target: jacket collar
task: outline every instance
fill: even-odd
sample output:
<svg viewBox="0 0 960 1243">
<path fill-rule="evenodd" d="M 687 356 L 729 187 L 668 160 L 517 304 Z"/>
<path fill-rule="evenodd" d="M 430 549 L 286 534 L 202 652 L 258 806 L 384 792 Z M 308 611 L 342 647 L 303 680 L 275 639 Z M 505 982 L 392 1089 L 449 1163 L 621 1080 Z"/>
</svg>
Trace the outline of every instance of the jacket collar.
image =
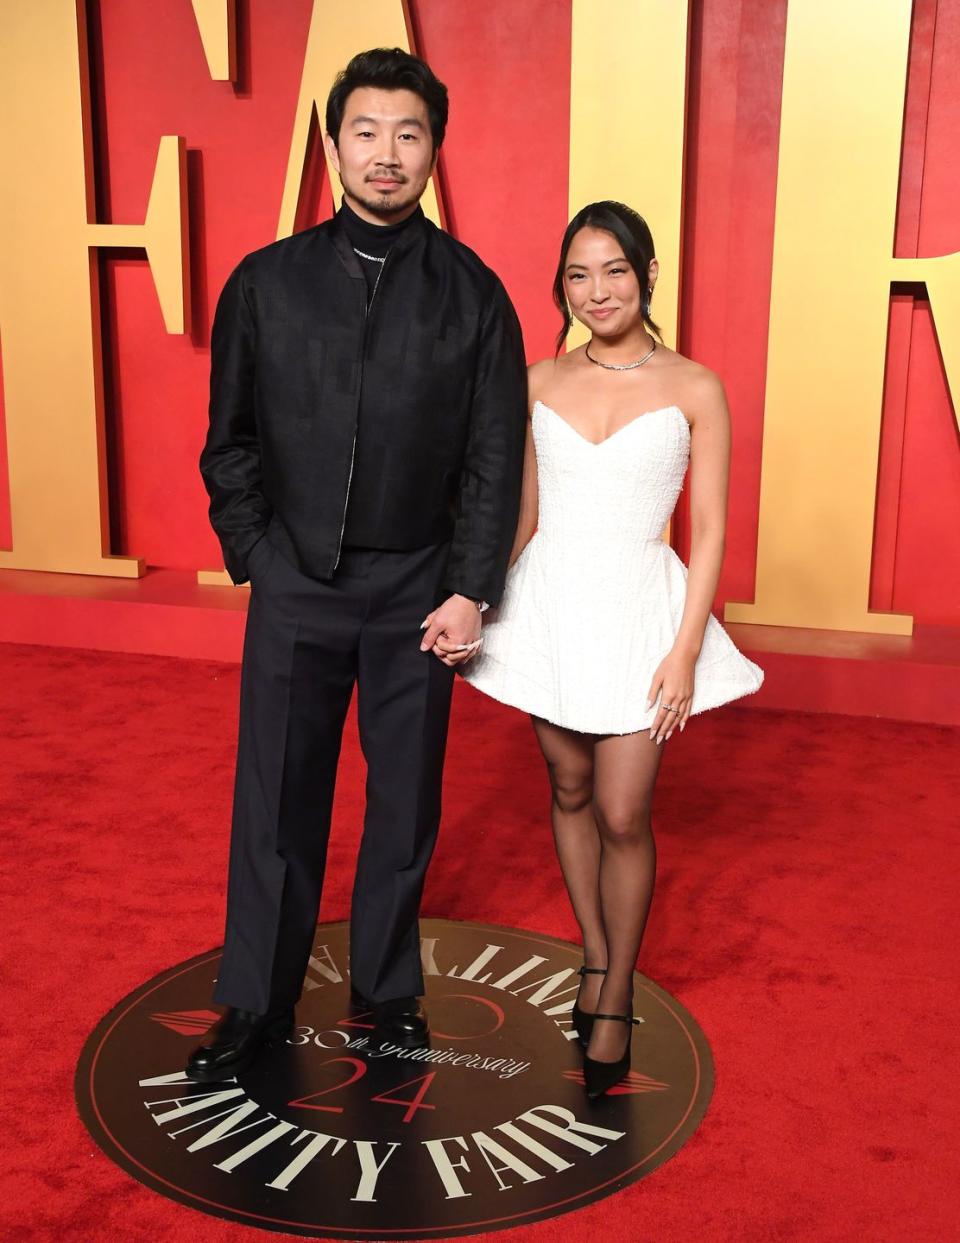
<svg viewBox="0 0 960 1243">
<path fill-rule="evenodd" d="M 342 221 L 343 211 L 342 206 L 330 220 L 330 236 L 332 244 L 350 276 L 361 281 L 365 278 L 359 261 Z M 429 223 L 420 205 L 418 205 L 411 219 L 410 227 L 399 233 L 390 249 L 390 253 L 402 254 L 416 244 L 426 233 Z"/>
</svg>

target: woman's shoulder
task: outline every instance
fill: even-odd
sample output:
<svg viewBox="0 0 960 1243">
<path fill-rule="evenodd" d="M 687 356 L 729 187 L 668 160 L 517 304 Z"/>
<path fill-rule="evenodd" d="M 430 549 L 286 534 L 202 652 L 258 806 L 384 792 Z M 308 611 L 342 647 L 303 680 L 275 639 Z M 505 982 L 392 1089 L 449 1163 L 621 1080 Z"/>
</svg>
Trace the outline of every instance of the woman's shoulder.
<svg viewBox="0 0 960 1243">
<path fill-rule="evenodd" d="M 552 357 L 547 357 L 529 364 L 527 368 L 528 386 L 531 392 L 539 386 L 547 382 L 555 373 L 559 360 Z"/>
<path fill-rule="evenodd" d="M 528 365 L 528 382 L 531 386 L 550 383 L 557 379 L 562 379 L 565 374 L 578 367 L 584 355 L 584 347 L 580 346 L 555 356 L 551 355 L 532 363 Z"/>
<path fill-rule="evenodd" d="M 571 366 L 572 357 L 577 351 L 572 351 L 556 356 L 549 356 L 528 365 L 528 405 L 531 410 L 538 399 L 544 398 L 546 392 L 562 379 Z"/>
<path fill-rule="evenodd" d="M 708 367 L 673 350 L 665 350 L 664 363 L 674 369 L 674 378 L 686 402 L 685 409 L 689 406 L 693 409 L 725 400 L 724 387 L 719 375 Z"/>
</svg>

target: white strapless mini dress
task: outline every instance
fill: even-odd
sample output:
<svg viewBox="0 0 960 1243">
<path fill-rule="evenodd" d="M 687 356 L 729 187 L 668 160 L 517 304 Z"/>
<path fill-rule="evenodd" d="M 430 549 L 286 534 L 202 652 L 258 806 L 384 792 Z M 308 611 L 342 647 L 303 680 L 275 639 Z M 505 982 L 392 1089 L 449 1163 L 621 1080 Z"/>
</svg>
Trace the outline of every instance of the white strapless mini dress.
<svg viewBox="0 0 960 1243">
<path fill-rule="evenodd" d="M 531 412 L 538 471 L 539 529 L 509 571 L 502 601 L 484 615 L 482 648 L 463 670 L 465 680 L 495 699 L 565 728 L 592 734 L 627 734 L 650 728 L 658 707 L 646 708 L 647 695 L 654 672 L 675 641 L 684 609 L 687 569 L 661 537 L 679 496 L 689 460 L 690 428 L 681 410 L 674 405 L 640 415 L 598 445 L 588 441 L 549 407 L 538 401 Z M 761 669 L 741 654 L 716 618 L 710 615 L 696 667 L 692 713 L 698 713 L 759 690 L 764 678 Z"/>
</svg>

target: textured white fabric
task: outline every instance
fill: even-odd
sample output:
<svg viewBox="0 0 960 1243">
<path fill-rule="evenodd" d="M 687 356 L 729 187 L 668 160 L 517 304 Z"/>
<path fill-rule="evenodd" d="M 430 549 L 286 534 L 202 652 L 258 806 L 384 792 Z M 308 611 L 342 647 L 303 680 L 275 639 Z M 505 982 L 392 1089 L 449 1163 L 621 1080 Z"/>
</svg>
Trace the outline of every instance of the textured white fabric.
<svg viewBox="0 0 960 1243">
<path fill-rule="evenodd" d="M 481 651 L 462 671 L 466 680 L 492 697 L 556 724 L 585 733 L 626 734 L 650 727 L 657 709 L 646 709 L 646 697 L 655 669 L 674 643 L 685 601 L 687 567 L 660 537 L 679 496 L 688 464 L 690 428 L 679 407 L 670 406 L 640 415 L 598 445 L 588 441 L 549 407 L 537 401 L 532 416 L 538 470 L 539 528 L 510 571 L 501 605 L 485 614 Z M 694 714 L 758 690 L 764 673 L 738 651 L 718 621 L 710 615 L 695 673 Z"/>
</svg>

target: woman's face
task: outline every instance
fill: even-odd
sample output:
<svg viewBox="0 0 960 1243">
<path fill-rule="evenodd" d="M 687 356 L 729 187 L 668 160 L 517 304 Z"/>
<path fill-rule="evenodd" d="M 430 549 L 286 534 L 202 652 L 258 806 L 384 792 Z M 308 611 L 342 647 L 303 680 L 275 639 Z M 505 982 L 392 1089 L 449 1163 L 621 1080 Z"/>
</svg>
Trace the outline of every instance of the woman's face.
<svg viewBox="0 0 960 1243">
<path fill-rule="evenodd" d="M 615 237 L 607 231 L 588 226 L 579 230 L 574 236 L 569 247 L 563 277 L 564 289 L 572 314 L 597 337 L 616 337 L 637 326 L 641 319 L 641 285 Z"/>
</svg>

